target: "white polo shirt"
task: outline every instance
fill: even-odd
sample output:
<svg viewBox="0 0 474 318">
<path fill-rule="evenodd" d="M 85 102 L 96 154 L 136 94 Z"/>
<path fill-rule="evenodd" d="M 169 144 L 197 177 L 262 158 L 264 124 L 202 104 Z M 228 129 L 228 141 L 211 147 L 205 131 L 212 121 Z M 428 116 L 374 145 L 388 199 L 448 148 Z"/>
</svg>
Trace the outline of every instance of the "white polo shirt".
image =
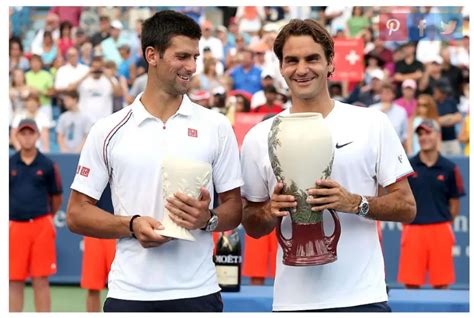
<svg viewBox="0 0 474 318">
<path fill-rule="evenodd" d="M 229 121 L 223 116 L 191 102 L 186 95 L 179 109 L 164 125 L 162 121 L 148 113 L 140 101 L 141 93 L 131 105 L 97 122 L 90 131 L 81 154 L 76 176 L 70 188 L 94 198 L 99 199 L 106 185 L 110 182 L 115 214 L 129 216 L 136 214 L 154 217 L 161 221 L 164 205 L 162 199 L 161 164 L 165 156 L 206 161 L 212 165 L 212 181 L 208 190 L 213 196 L 213 184 L 218 194 L 239 187 L 242 183 L 237 142 Z M 109 276 L 109 297 L 128 300 L 163 300 L 198 297 L 219 291 L 212 257 L 213 251 L 213 242 L 211 233 L 194 229 L 195 242 L 176 240 L 169 242 L 158 248 L 144 249 L 135 238 L 123 238 L 118 240 L 116 254 Z"/>
<path fill-rule="evenodd" d="M 375 221 L 353 214 L 338 212 L 341 225 L 341 234 L 337 249 L 337 261 L 326 265 L 297 267 L 284 265 L 282 261 L 282 249 L 278 247 L 274 288 L 273 311 L 307 310 L 354 306 L 388 300 L 385 285 L 384 264 Z M 335 180 L 352 193 L 368 196 L 377 196 L 378 184 L 388 186 L 413 171 L 398 137 L 386 115 L 376 110 L 358 107 L 335 101 L 335 107 L 325 119 L 333 134 L 333 141 L 336 147 L 331 179 Z M 270 198 L 276 183 L 268 155 L 268 135 L 274 118 L 270 118 L 252 128 L 245 137 L 242 148 L 241 159 L 244 182 L 241 193 L 248 201 L 263 202 Z M 332 219 L 326 211 L 323 216 L 326 229 L 333 227 Z M 333 230 L 327 230 L 326 235 L 330 236 Z M 282 114 L 291 111 L 286 109 Z"/>
<path fill-rule="evenodd" d="M 66 89 L 70 84 L 75 82 L 82 78 L 86 74 L 87 74 L 89 70 L 89 66 L 79 63 L 75 66 L 68 63 L 58 68 L 57 72 L 55 77 L 54 88 L 59 89 Z"/>
</svg>

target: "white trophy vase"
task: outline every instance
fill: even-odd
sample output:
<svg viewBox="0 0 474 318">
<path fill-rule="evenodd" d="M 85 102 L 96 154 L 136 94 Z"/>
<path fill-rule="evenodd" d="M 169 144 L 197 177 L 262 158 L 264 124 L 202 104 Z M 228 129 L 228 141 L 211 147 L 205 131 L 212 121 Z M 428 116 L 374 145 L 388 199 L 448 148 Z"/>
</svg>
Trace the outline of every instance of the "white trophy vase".
<svg viewBox="0 0 474 318">
<path fill-rule="evenodd" d="M 175 193 L 180 192 L 196 199 L 200 197 L 200 187 L 207 187 L 211 179 L 212 169 L 211 165 L 207 162 L 199 161 L 170 158 L 166 158 L 163 162 L 161 175 L 163 188 L 163 201 L 165 206 L 166 199 L 172 197 Z M 193 241 L 196 240 L 190 231 L 178 225 L 170 219 L 168 209 L 164 208 L 163 218 L 161 222 L 164 227 L 164 230 L 156 230 L 158 234 L 169 237 Z"/>
<path fill-rule="evenodd" d="M 336 261 L 336 247 L 340 234 L 340 226 L 336 211 L 329 211 L 335 222 L 335 229 L 333 235 L 327 237 L 324 232 L 322 213 L 311 211 L 311 205 L 306 203 L 307 195 L 306 190 L 310 188 L 316 188 L 316 179 L 327 179 L 331 174 L 334 155 L 334 146 L 331 132 L 324 119 L 320 113 L 292 113 L 277 116 L 274 120 L 268 138 L 268 148 L 271 165 L 277 180 L 285 183 L 286 187 L 282 193 L 293 195 L 296 199 L 297 207 L 290 212 L 292 224 L 292 239 L 286 239 L 281 233 L 281 217 L 277 226 L 277 238 L 284 252 L 283 261 L 286 265 L 299 266 L 319 265 Z"/>
</svg>

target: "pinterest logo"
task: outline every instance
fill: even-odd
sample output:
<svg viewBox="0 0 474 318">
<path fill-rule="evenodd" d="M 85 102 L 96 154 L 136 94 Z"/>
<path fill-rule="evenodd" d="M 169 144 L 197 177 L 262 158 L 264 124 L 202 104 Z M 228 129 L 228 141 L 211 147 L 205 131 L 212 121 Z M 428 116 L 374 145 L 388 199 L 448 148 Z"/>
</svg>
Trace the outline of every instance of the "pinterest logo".
<svg viewBox="0 0 474 318">
<path fill-rule="evenodd" d="M 393 32 L 395 32 L 399 30 L 400 28 L 400 22 L 398 19 L 392 18 L 390 19 L 388 19 L 386 23 L 386 28 L 387 28 L 389 32 L 388 35 L 391 36 Z"/>
<path fill-rule="evenodd" d="M 402 13 L 388 13 L 386 14 L 381 14 L 379 21 L 379 36 L 381 40 L 386 41 L 405 41 L 408 39 L 407 22 L 407 15 Z"/>
</svg>

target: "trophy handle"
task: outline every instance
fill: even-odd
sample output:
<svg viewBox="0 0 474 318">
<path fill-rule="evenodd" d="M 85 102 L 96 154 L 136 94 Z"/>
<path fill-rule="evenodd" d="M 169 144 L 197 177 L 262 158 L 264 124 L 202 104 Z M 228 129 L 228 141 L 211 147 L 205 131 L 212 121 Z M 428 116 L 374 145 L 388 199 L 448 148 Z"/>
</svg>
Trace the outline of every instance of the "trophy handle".
<svg viewBox="0 0 474 318">
<path fill-rule="evenodd" d="M 289 253 L 291 246 L 291 240 L 284 238 L 281 232 L 281 227 L 282 217 L 278 217 L 276 228 L 277 239 L 282 248 L 284 252 L 285 253 Z"/>
<path fill-rule="evenodd" d="M 335 251 L 336 249 L 337 244 L 339 240 L 341 232 L 341 228 L 339 220 L 337 213 L 334 209 L 330 209 L 327 211 L 329 211 L 334 221 L 334 230 L 332 235 L 328 237 L 326 237 L 328 240 L 329 244 L 328 249 L 332 250 L 330 251 Z"/>
</svg>

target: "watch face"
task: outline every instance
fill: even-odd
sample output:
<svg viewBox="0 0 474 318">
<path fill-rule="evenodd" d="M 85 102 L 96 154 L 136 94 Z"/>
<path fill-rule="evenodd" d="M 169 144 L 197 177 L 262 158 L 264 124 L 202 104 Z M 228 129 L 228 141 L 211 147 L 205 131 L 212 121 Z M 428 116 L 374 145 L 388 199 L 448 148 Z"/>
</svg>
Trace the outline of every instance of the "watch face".
<svg viewBox="0 0 474 318">
<path fill-rule="evenodd" d="M 368 213 L 369 207 L 368 203 L 364 203 L 361 208 L 361 213 L 364 214 L 364 215 Z"/>
<path fill-rule="evenodd" d="M 207 227 L 206 226 L 206 231 L 214 231 L 216 228 L 218 224 L 218 217 L 215 215 L 213 215 L 209 221 Z"/>
</svg>

